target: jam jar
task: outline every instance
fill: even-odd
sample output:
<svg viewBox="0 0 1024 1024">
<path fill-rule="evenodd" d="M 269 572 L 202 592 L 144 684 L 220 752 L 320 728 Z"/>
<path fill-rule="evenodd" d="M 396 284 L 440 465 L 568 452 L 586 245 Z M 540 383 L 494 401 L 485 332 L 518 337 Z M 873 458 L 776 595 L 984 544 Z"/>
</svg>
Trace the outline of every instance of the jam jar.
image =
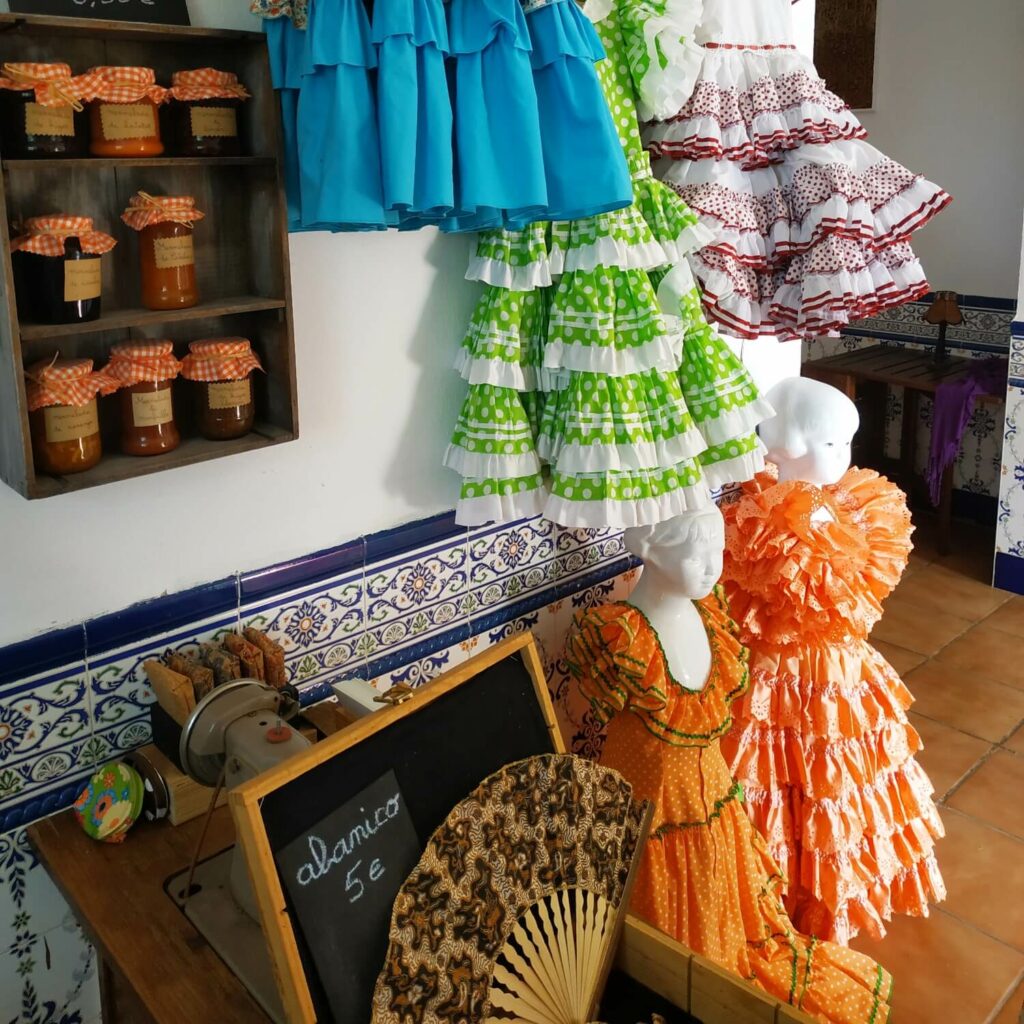
<svg viewBox="0 0 1024 1024">
<path fill-rule="evenodd" d="M 205 215 L 196 209 L 194 198 L 187 196 L 153 196 L 140 191 L 131 200 L 129 206 L 122 215 L 122 220 L 139 233 L 142 305 L 151 310 L 179 309 L 196 305 L 200 299 L 196 279 L 193 239 L 193 225 Z"/>
<path fill-rule="evenodd" d="M 233 337 L 201 340 L 190 343 L 189 352 L 182 361 L 182 376 L 196 382 L 199 431 L 209 440 L 226 440 L 243 436 L 252 429 L 255 418 L 255 405 L 251 378 L 253 371 L 262 369 L 259 359 L 252 351 L 249 339 Z"/>
<path fill-rule="evenodd" d="M 170 140 L 175 154 L 186 156 L 235 156 L 241 153 L 238 114 L 243 102 L 250 98 L 248 92 L 239 82 L 235 74 L 210 68 L 178 71 L 173 74 L 168 109 L 168 119 L 170 123 Z"/>
<path fill-rule="evenodd" d="M 154 157 L 164 153 L 158 108 L 167 99 L 168 91 L 155 83 L 155 73 L 152 68 L 115 66 L 93 68 L 80 78 L 87 84 L 82 93 L 89 99 L 90 153 L 102 157 Z"/>
<path fill-rule="evenodd" d="M 88 151 L 88 119 L 80 97 L 82 80 L 73 78 L 70 65 L 57 63 L 5 63 L 0 71 L 0 134 L 3 156 L 7 159 L 70 157 L 84 156 Z"/>
<path fill-rule="evenodd" d="M 49 324 L 77 323 L 95 320 L 100 316 L 102 283 L 101 257 L 117 244 L 113 236 L 94 230 L 92 218 L 63 214 L 54 214 L 27 219 L 24 224 L 25 233 L 11 241 L 18 315 L 26 321 Z"/>
<path fill-rule="evenodd" d="M 96 396 L 110 394 L 119 389 L 119 382 L 102 371 L 94 372 L 92 359 L 60 359 L 55 357 L 37 363 L 26 369 L 26 393 L 35 468 L 37 472 L 59 475 L 65 475 L 92 469 L 102 458 L 102 446 Z"/>
<path fill-rule="evenodd" d="M 180 435 L 174 413 L 172 382 L 179 376 L 180 364 L 173 354 L 173 342 L 166 340 L 116 344 L 112 347 L 109 362 L 104 372 L 118 380 L 121 386 L 119 395 L 121 418 L 121 449 L 124 454 L 137 456 L 154 455 L 174 450 L 180 443 Z"/>
</svg>

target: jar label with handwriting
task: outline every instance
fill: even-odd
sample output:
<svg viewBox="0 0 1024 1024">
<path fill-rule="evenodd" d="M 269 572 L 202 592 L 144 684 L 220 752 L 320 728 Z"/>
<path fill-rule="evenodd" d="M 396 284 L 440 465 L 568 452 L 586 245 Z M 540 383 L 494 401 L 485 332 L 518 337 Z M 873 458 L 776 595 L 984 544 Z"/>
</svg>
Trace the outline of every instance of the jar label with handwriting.
<svg viewBox="0 0 1024 1024">
<path fill-rule="evenodd" d="M 30 102 L 25 105 L 25 129 L 27 135 L 52 136 L 73 136 L 75 132 L 73 109 L 69 106 L 47 107 L 35 102 Z"/>
<path fill-rule="evenodd" d="M 250 404 L 252 399 L 251 383 L 248 377 L 237 381 L 213 382 L 207 384 L 208 396 L 208 408 L 213 409 L 220 409 L 233 408 Z"/>
<path fill-rule="evenodd" d="M 219 137 L 236 137 L 238 133 L 236 109 L 229 107 L 206 107 L 192 105 L 190 109 L 191 129 L 194 138 Z"/>
<path fill-rule="evenodd" d="M 132 393 L 132 418 L 135 427 L 145 427 L 158 426 L 171 421 L 173 416 L 171 388 L 165 388 L 158 391 L 136 393 Z"/>
<path fill-rule="evenodd" d="M 152 138 L 159 135 L 156 108 L 150 103 L 124 104 L 102 103 L 100 110 L 102 131 L 104 139 L 110 141 L 115 140 Z"/>
<path fill-rule="evenodd" d="M 190 233 L 179 236 L 154 239 L 154 261 L 157 269 L 170 269 L 195 264 L 194 252 L 193 237 Z"/>
<path fill-rule="evenodd" d="M 91 299 L 99 297 L 101 293 L 101 261 L 99 257 L 84 259 L 64 261 L 64 302 L 70 302 Z"/>
<path fill-rule="evenodd" d="M 44 420 L 46 441 L 52 443 L 77 440 L 97 434 L 99 430 L 97 403 L 94 399 L 86 405 L 78 407 L 72 406 L 52 406 L 44 408 Z"/>
</svg>

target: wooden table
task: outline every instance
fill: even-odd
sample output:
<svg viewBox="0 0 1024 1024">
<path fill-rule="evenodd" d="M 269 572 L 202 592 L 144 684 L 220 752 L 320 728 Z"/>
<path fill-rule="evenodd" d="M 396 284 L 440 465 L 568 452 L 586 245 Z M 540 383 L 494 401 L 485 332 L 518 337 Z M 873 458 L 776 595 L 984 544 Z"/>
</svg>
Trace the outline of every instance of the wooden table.
<svg viewBox="0 0 1024 1024">
<path fill-rule="evenodd" d="M 164 891 L 164 882 L 188 866 L 203 822 L 201 818 L 176 827 L 166 822 L 138 822 L 122 844 L 103 844 L 87 837 L 69 810 L 31 825 L 27 833 L 41 860 L 97 950 L 104 1024 L 266 1024 L 269 1020 L 257 1003 Z M 233 844 L 233 825 L 226 806 L 215 810 L 203 851 L 204 858 Z"/>
<path fill-rule="evenodd" d="M 883 390 L 888 387 L 903 387 L 904 395 L 900 454 L 901 484 L 908 491 L 916 475 L 917 431 L 920 394 L 934 394 L 940 384 L 957 380 L 964 376 L 974 361 L 963 357 L 948 357 L 941 363 L 936 363 L 931 352 L 878 345 L 871 346 L 804 363 L 801 374 L 834 385 L 856 402 L 863 384 L 878 384 Z M 939 549 L 944 554 L 951 550 L 951 525 L 953 464 L 943 474 L 939 507 Z M 884 417 L 879 417 L 872 432 L 872 459 L 878 466 L 884 458 Z M 1002 396 L 979 395 L 979 401 L 1002 401 Z"/>
</svg>

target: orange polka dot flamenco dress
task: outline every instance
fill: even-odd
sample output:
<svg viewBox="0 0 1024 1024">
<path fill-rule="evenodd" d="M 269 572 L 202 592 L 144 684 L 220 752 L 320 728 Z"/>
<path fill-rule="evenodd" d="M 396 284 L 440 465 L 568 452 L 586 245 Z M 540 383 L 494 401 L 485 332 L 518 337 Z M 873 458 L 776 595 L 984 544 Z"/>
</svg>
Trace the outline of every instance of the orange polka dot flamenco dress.
<svg viewBox="0 0 1024 1024">
<path fill-rule="evenodd" d="M 799 929 L 844 944 L 861 931 L 879 939 L 893 913 L 927 916 L 929 903 L 946 895 L 932 847 L 944 830 L 932 799 L 933 787 L 914 756 L 922 744 L 905 711 L 913 700 L 897 673 L 866 639 L 882 612 L 881 602 L 897 585 L 910 553 L 911 524 L 903 492 L 872 470 L 850 469 L 837 485 L 822 488 L 800 481 L 779 483 L 767 472 L 745 486 L 741 499 L 724 507 L 727 542 L 722 581 L 743 643 L 750 649 L 750 688 L 734 708 L 736 723 L 721 745 L 732 771 L 745 788 L 747 810 L 785 876 L 785 904 Z"/>
<path fill-rule="evenodd" d="M 624 774 L 640 798 L 652 801 L 655 809 L 651 833 L 646 843 L 629 909 L 695 951 L 766 990 L 775 997 L 832 1024 L 881 1024 L 888 1019 L 892 978 L 869 957 L 830 943 L 807 938 L 794 929 L 780 900 L 781 875 L 742 807 L 742 787 L 733 780 L 720 749 L 720 737 L 731 727 L 730 705 L 747 687 L 746 654 L 734 634 L 720 590 L 695 606 L 700 610 L 712 648 L 712 672 L 701 691 L 688 690 L 672 679 L 656 632 L 640 610 L 628 604 L 607 604 L 577 617 L 567 643 L 567 664 L 607 730 L 600 761 Z"/>
</svg>

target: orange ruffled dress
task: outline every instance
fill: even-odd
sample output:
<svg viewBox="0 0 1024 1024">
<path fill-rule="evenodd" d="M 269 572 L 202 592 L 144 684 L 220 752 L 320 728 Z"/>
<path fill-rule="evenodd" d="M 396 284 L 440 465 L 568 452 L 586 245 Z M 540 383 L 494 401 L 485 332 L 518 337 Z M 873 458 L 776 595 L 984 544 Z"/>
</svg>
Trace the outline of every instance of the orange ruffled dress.
<svg viewBox="0 0 1024 1024">
<path fill-rule="evenodd" d="M 779 483 L 767 472 L 745 486 L 741 500 L 724 507 L 727 541 L 723 581 L 742 642 L 750 649 L 751 688 L 734 709 L 736 724 L 721 746 L 731 769 L 745 787 L 747 810 L 786 877 L 786 907 L 800 930 L 845 944 L 860 931 L 880 939 L 893 912 L 927 916 L 929 901 L 940 901 L 946 893 L 932 847 L 944 830 L 932 799 L 933 787 L 914 757 L 922 742 L 905 714 L 912 698 L 896 672 L 866 639 L 882 612 L 881 602 L 898 583 L 911 549 L 911 524 L 903 492 L 872 470 L 850 469 L 838 484 L 824 489 L 799 481 Z M 831 520 L 811 521 L 821 506 L 831 511 Z"/>
<path fill-rule="evenodd" d="M 642 612 L 627 604 L 608 604 L 576 617 L 567 645 L 568 666 L 600 719 L 609 723 L 600 762 L 621 772 L 640 796 L 656 806 L 652 830 L 645 847 L 630 907 L 634 912 L 690 948 L 767 991 L 775 997 L 832 1024 L 881 1024 L 888 1019 L 892 979 L 879 965 L 863 954 L 796 933 L 779 897 L 782 877 L 743 809 L 742 787 L 733 780 L 720 749 L 720 737 L 731 727 L 730 704 L 747 686 L 746 654 L 734 635 L 721 590 L 698 604 L 712 647 L 712 671 L 702 691 L 689 691 L 671 678 L 658 636 Z"/>
</svg>

